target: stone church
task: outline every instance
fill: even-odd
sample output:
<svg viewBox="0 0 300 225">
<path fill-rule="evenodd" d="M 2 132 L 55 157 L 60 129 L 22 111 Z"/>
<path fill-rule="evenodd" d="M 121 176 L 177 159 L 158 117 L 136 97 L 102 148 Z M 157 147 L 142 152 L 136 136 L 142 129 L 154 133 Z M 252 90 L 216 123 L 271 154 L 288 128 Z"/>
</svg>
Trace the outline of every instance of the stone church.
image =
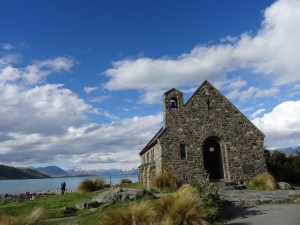
<svg viewBox="0 0 300 225">
<path fill-rule="evenodd" d="M 264 134 L 253 124 L 224 96 L 211 84 L 206 80 L 195 92 L 185 104 L 183 98 L 183 93 L 174 88 L 166 92 L 163 96 L 163 126 L 144 148 L 140 153 L 141 161 L 139 168 L 139 182 L 149 186 L 152 178 L 160 173 L 165 168 L 176 173 L 183 182 L 187 182 L 190 175 L 197 178 L 203 177 L 205 171 L 209 172 L 211 181 L 221 181 L 242 184 L 249 182 L 256 175 L 267 170 L 264 155 L 263 145 L 264 143 Z"/>
</svg>

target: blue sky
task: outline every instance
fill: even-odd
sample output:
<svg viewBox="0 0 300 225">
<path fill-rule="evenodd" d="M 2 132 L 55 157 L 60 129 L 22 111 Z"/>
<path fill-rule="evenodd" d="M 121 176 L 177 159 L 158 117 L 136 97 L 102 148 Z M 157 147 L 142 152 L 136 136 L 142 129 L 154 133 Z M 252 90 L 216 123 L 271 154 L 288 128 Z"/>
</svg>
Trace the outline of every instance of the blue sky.
<svg viewBox="0 0 300 225">
<path fill-rule="evenodd" d="M 214 0 L 192 1 L 83 1 L 44 1 L 32 0 L 26 1 L 0 0 L 0 163 L 16 166 L 33 166 L 56 165 L 66 168 L 78 167 L 86 169 L 107 169 L 112 168 L 129 169 L 137 167 L 140 162 L 138 153 L 157 131 L 161 127 L 162 115 L 161 97 L 164 92 L 174 87 L 184 92 L 186 101 L 204 80 L 208 80 L 215 86 L 249 118 L 258 127 L 266 134 L 265 145 L 269 147 L 285 147 L 300 145 L 300 43 L 300 2 L 296 0 L 261 1 L 245 0 L 218 1 Z"/>
</svg>

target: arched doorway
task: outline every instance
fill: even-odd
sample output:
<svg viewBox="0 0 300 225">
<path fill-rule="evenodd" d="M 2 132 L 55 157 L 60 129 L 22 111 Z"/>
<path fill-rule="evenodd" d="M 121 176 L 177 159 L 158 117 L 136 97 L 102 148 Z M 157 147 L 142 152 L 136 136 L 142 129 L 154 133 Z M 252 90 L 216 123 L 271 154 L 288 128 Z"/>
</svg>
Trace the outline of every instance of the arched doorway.
<svg viewBox="0 0 300 225">
<path fill-rule="evenodd" d="M 203 153 L 204 167 L 206 171 L 210 174 L 210 179 L 218 180 L 223 178 L 223 172 L 222 159 L 220 146 L 217 138 L 215 137 L 209 137 L 204 141 L 203 148 Z"/>
</svg>

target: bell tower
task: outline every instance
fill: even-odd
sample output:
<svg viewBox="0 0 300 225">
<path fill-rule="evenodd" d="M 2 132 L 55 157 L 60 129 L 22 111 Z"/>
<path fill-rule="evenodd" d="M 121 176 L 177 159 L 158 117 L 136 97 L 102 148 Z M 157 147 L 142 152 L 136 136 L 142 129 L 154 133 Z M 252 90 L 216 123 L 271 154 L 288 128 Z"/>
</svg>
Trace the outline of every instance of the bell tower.
<svg viewBox="0 0 300 225">
<path fill-rule="evenodd" d="M 183 97 L 183 93 L 178 90 L 174 88 L 164 93 L 163 98 L 163 127 L 166 128 L 170 126 L 170 125 L 174 125 L 176 122 L 176 118 L 178 114 L 178 113 L 184 106 Z"/>
</svg>

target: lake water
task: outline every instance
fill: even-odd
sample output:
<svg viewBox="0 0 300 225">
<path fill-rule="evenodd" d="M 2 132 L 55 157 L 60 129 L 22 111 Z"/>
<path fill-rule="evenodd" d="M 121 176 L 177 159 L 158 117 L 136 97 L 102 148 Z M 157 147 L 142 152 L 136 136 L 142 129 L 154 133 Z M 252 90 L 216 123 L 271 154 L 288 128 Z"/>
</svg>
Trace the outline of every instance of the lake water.
<svg viewBox="0 0 300 225">
<path fill-rule="evenodd" d="M 67 191 L 73 191 L 77 188 L 81 181 L 88 179 L 92 179 L 96 177 L 66 177 L 64 178 L 56 178 L 34 179 L 28 179 L 6 180 L 0 180 L 0 195 L 9 194 L 18 194 L 28 192 L 36 192 L 40 191 L 60 189 L 60 185 L 64 180 L 67 186 L 66 187 Z M 121 178 L 127 178 L 136 183 L 138 179 L 138 175 L 118 175 L 120 176 L 114 175 L 116 176 L 101 176 L 105 181 L 105 183 L 114 185 L 120 183 Z"/>
</svg>

